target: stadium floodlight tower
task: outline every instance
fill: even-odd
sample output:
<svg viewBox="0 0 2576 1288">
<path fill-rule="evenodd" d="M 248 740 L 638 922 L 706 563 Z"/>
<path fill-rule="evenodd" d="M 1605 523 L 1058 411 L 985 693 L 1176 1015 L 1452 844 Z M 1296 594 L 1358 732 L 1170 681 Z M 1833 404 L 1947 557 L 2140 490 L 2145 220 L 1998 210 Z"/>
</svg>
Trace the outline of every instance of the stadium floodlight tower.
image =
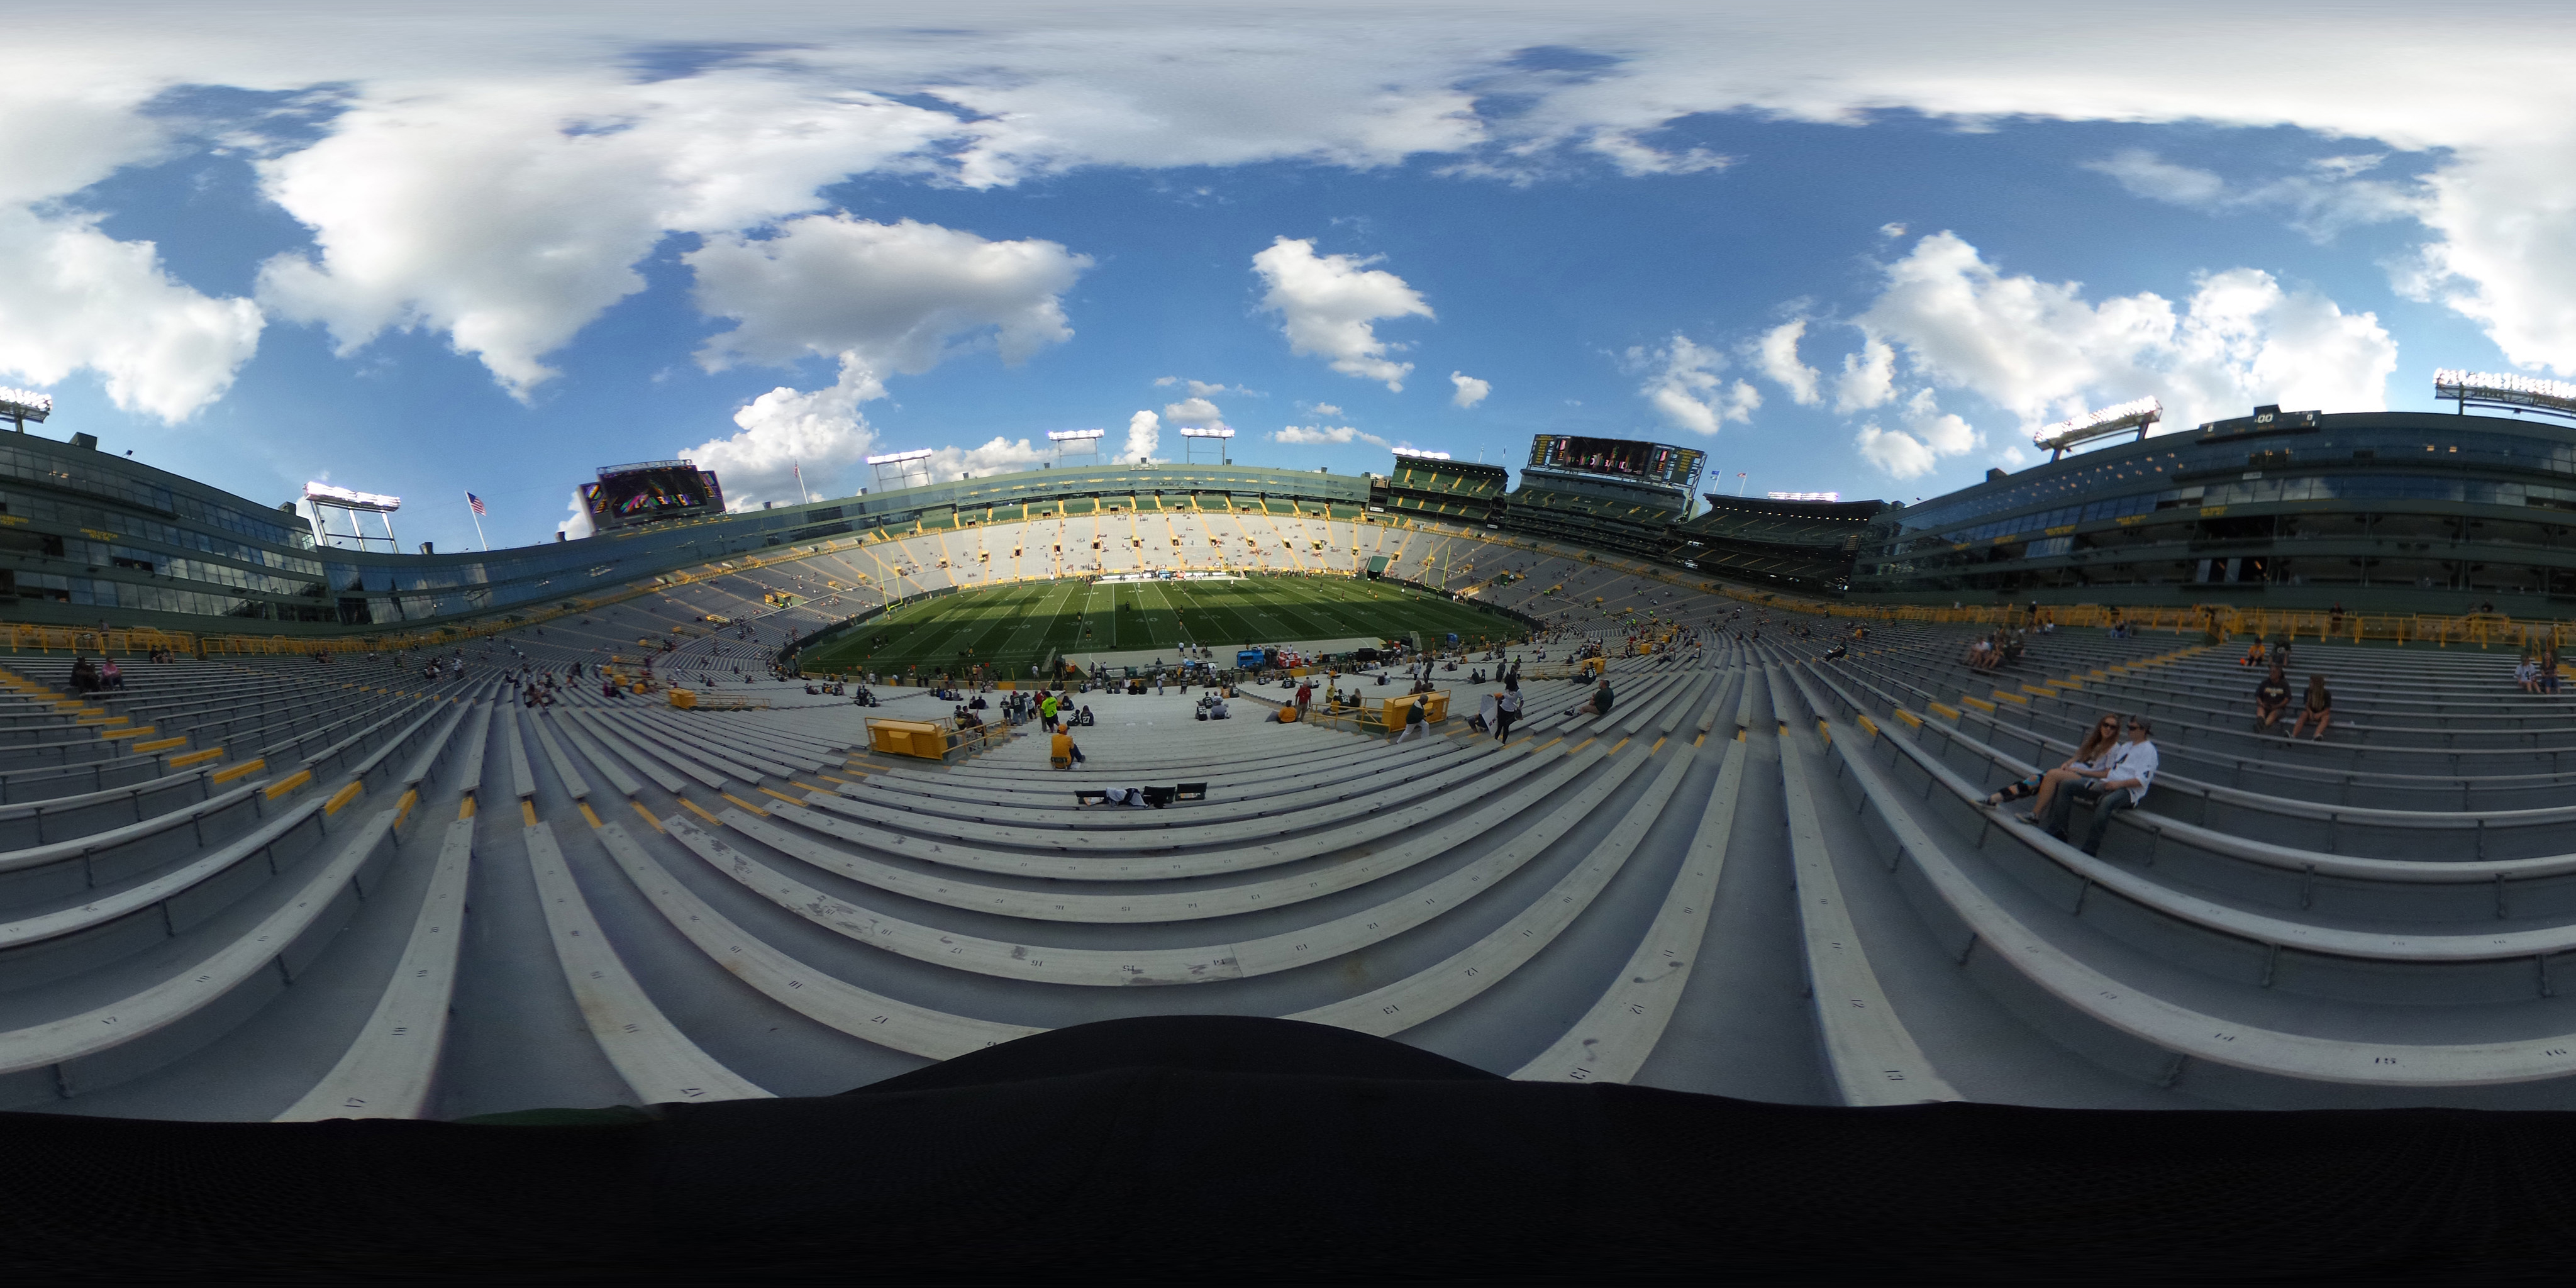
<svg viewBox="0 0 2576 1288">
<path fill-rule="evenodd" d="M 2434 376 L 2436 397 L 2454 399 L 2462 416 L 2470 405 L 2511 410 L 2517 415 L 2526 409 L 2548 415 L 2576 418 L 2576 384 L 2508 373 L 2476 373 L 2453 369 L 2439 369 Z"/>
<path fill-rule="evenodd" d="M 1097 465 L 1101 463 L 1100 446 L 1106 431 L 1098 428 L 1078 430 L 1050 431 L 1047 436 L 1055 446 L 1055 464 L 1066 464 L 1071 457 L 1088 456 L 1090 464 Z"/>
<path fill-rule="evenodd" d="M 399 553 L 400 548 L 389 518 L 402 505 L 399 497 L 366 493 L 318 482 L 308 482 L 304 488 L 304 499 L 312 511 L 316 534 L 324 546 L 332 548 L 368 550 L 380 541 L 388 552 Z M 368 513 L 377 514 L 385 532 L 381 537 L 367 535 L 363 530 L 359 516 Z M 335 513 L 344 518 L 350 531 L 344 533 L 336 531 L 330 519 Z"/>
<path fill-rule="evenodd" d="M 25 433 L 24 426 L 28 421 L 43 422 L 48 419 L 53 407 L 52 397 L 48 394 L 10 388 L 0 387 L 0 419 L 10 420 L 18 433 Z"/>
<path fill-rule="evenodd" d="M 1218 464 L 1231 465 L 1229 445 L 1236 432 L 1232 428 L 1220 425 L 1205 427 L 1184 427 L 1179 431 L 1184 441 L 1185 463 L 1200 463 L 1196 453 L 1203 443 L 1213 444 Z"/>
<path fill-rule="evenodd" d="M 918 449 L 911 451 L 865 457 L 864 462 L 874 468 L 877 488 L 881 491 L 928 485 L 931 481 L 930 467 L 931 449 Z"/>
<path fill-rule="evenodd" d="M 2043 427 L 2033 434 L 2034 445 L 2051 451 L 2052 462 L 2079 444 L 2133 430 L 2141 441 L 2149 434 L 2149 427 L 2161 420 L 2162 406 L 2154 396 L 2146 397 L 2096 410 L 2068 420 Z"/>
</svg>

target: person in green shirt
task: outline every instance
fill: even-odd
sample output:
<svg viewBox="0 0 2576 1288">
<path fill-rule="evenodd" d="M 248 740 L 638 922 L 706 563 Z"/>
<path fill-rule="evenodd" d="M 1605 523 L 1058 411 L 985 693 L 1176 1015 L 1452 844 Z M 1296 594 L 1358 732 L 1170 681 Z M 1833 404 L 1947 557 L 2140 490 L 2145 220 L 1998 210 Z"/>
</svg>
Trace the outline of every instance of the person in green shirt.
<svg viewBox="0 0 2576 1288">
<path fill-rule="evenodd" d="M 1570 716 L 1587 711 L 1596 716 L 1606 716 L 1611 711 L 1613 703 L 1613 690 L 1605 675 L 1599 682 L 1589 701 L 1568 710 L 1565 714 Z"/>
</svg>

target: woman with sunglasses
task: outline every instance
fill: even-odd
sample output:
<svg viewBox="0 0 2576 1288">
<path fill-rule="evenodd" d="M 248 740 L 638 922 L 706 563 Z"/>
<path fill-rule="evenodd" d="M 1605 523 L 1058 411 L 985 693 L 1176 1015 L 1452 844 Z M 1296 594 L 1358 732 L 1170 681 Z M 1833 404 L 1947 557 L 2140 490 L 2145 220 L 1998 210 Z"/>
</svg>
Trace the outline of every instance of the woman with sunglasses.
<svg viewBox="0 0 2576 1288">
<path fill-rule="evenodd" d="M 1987 804 L 1997 806 L 2035 793 L 2034 817 L 2046 809 L 2052 795 L 2067 783 L 2085 776 L 2081 771 L 2101 769 L 2119 743 L 2120 719 L 2116 714 L 2105 714 L 2098 718 L 2073 756 L 2057 767 L 2010 784 L 1989 796 Z"/>
</svg>

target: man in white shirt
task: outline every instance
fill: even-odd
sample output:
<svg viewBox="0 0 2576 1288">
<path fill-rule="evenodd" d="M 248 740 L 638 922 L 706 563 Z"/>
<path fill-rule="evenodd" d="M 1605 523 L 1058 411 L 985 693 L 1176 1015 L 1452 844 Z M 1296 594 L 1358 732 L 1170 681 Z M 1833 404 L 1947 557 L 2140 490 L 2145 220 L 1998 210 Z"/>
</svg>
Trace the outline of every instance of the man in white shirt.
<svg viewBox="0 0 2576 1288">
<path fill-rule="evenodd" d="M 2082 778 L 2052 800 L 2042 826 L 2060 841 L 2072 841 L 2069 831 L 2073 811 L 2079 803 L 2092 807 L 2082 851 L 2095 856 L 2113 815 L 2143 802 L 2159 766 L 2159 752 L 2151 740 L 2152 723 L 2144 716 L 2131 716 L 2125 724 L 2125 739 L 2111 754 L 2102 768 L 2078 770 Z"/>
</svg>

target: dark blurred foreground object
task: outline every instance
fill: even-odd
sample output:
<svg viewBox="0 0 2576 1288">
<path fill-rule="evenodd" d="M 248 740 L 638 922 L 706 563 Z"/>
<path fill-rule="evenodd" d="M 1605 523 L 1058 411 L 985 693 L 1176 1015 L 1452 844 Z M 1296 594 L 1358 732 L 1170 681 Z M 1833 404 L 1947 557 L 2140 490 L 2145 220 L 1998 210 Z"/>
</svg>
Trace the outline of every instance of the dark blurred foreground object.
<svg viewBox="0 0 2576 1288">
<path fill-rule="evenodd" d="M 200 1124 L 0 1114 L 0 1275 L 101 1278 L 810 1277 L 967 1280 L 1102 1275 L 1203 1280 L 1338 1276 L 1767 1278 L 1854 1275 L 2021 1280 L 2319 1279 L 2560 1274 L 2576 1255 L 2576 1114 L 2450 1111 L 2167 1113 L 2047 1110 L 1958 1104 L 1863 1110 L 1779 1106 L 1621 1086 L 1516 1083 L 1389 1041 L 1278 1019 L 1175 1017 L 1106 1022 L 1034 1036 L 834 1097 L 511 1115 L 470 1123 Z"/>
</svg>

